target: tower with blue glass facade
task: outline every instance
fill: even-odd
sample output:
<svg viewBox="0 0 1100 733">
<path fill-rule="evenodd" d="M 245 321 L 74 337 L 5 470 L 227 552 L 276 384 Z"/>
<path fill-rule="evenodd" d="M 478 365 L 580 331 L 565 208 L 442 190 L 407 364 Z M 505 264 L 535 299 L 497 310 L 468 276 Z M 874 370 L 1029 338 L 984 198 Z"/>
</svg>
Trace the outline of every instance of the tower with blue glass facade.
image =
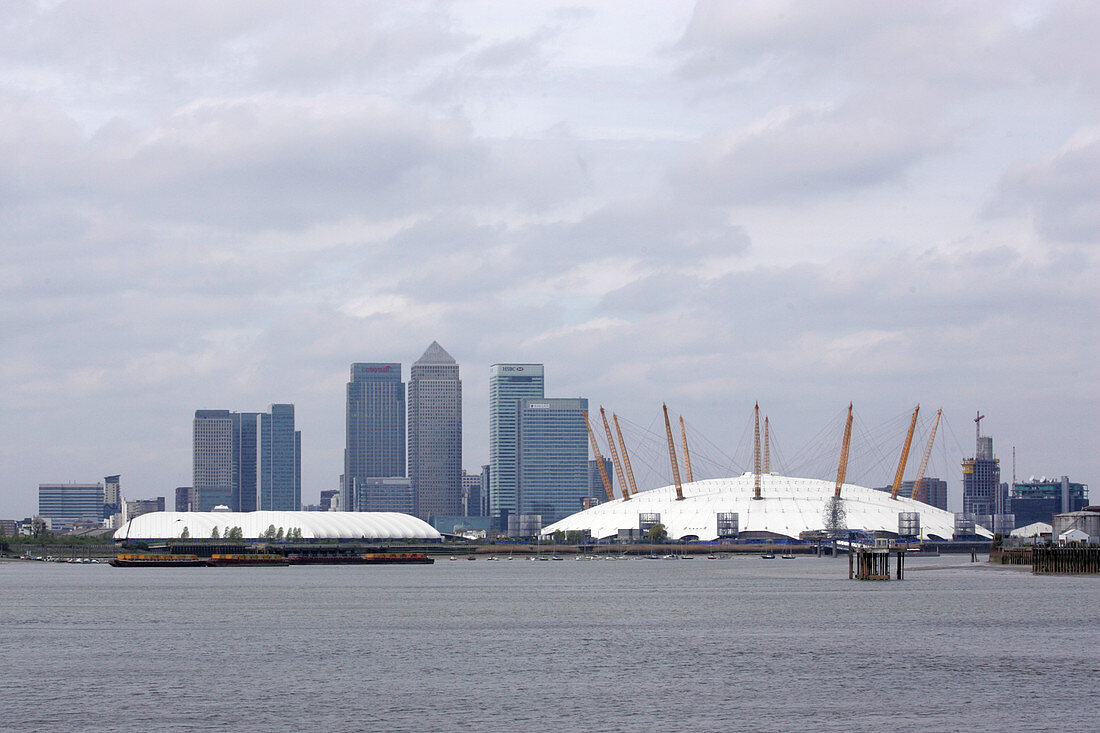
<svg viewBox="0 0 1100 733">
<path fill-rule="evenodd" d="M 351 377 L 347 387 L 345 467 L 341 485 L 341 509 L 354 511 L 367 509 L 377 511 L 388 510 L 373 500 L 370 487 L 377 484 L 376 479 L 406 477 L 406 415 L 405 386 L 402 380 L 401 363 L 353 363 L 351 367 Z"/>
<path fill-rule="evenodd" d="M 518 515 L 541 515 L 542 527 L 581 510 L 589 494 L 589 442 L 585 418 L 589 402 L 583 398 L 520 399 L 517 410 L 517 453 Z"/>
<path fill-rule="evenodd" d="M 507 528 L 509 517 L 516 515 L 518 507 L 518 496 L 517 431 L 519 402 L 524 399 L 541 399 L 544 395 L 544 369 L 542 364 L 511 364 L 493 364 L 490 369 L 489 398 L 490 403 L 489 468 L 489 512 L 494 525 L 501 530 Z"/>
<path fill-rule="evenodd" d="M 225 410 L 196 410 L 193 424 L 193 471 L 192 508 L 197 511 L 211 511 L 218 506 L 226 506 L 232 511 L 250 512 L 258 509 L 296 511 L 300 509 L 300 432 L 295 429 L 294 405 L 290 404 L 272 404 L 268 413 L 236 412 Z"/>
</svg>

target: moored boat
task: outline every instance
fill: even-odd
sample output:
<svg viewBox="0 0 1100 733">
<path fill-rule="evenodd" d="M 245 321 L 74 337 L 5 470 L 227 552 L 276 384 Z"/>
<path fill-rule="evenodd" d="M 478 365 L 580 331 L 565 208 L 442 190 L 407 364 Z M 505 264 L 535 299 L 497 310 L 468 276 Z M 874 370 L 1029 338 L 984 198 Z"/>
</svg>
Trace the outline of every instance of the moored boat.
<svg viewBox="0 0 1100 733">
<path fill-rule="evenodd" d="M 116 558 L 109 560 L 108 564 L 117 567 L 203 567 L 211 565 L 208 559 L 192 555 L 154 554 L 119 554 Z"/>
</svg>

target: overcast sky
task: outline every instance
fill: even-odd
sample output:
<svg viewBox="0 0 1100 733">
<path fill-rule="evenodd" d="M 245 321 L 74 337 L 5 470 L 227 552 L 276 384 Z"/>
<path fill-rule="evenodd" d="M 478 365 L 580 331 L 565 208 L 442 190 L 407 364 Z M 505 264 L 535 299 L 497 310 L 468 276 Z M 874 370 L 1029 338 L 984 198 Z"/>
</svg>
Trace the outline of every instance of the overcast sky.
<svg viewBox="0 0 1100 733">
<path fill-rule="evenodd" d="M 0 518 L 35 513 L 38 482 L 94 481 L 119 472 L 129 499 L 163 495 L 191 482 L 191 422 L 195 408 L 260 411 L 273 402 L 294 402 L 303 436 L 303 501 L 337 485 L 344 444 L 344 387 L 353 361 L 413 361 L 436 339 L 460 362 L 464 384 L 464 466 L 487 463 L 487 367 L 496 361 L 544 362 L 549 396 L 585 396 L 648 428 L 665 400 L 699 438 L 733 454 L 758 399 L 787 455 L 839 452 L 837 426 L 850 399 L 867 434 L 900 451 L 905 418 L 918 401 L 929 418 L 942 405 L 949 422 L 934 470 L 959 490 L 961 454 L 973 451 L 975 411 L 981 409 L 1008 481 L 1015 444 L 1019 475 L 1062 474 L 1100 487 L 1098 344 L 1100 329 L 1100 8 L 1094 2 L 621 2 L 589 7 L 548 2 L 171 2 L 6 2 L 0 10 Z M 853 477 L 864 484 L 888 483 L 891 465 Z"/>
</svg>

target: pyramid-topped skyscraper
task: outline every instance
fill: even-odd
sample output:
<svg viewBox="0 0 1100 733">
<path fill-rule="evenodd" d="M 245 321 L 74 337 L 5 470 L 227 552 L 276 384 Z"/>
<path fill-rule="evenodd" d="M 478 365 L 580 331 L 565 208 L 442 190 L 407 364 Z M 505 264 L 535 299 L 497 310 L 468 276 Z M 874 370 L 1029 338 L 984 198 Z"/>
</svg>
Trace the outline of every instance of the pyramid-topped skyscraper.
<svg viewBox="0 0 1100 733">
<path fill-rule="evenodd" d="M 408 475 L 414 489 L 417 516 L 429 522 L 441 517 L 456 517 L 462 515 L 462 388 L 457 361 L 434 340 L 421 357 L 412 364 L 408 386 L 407 413 L 408 437 Z"/>
</svg>

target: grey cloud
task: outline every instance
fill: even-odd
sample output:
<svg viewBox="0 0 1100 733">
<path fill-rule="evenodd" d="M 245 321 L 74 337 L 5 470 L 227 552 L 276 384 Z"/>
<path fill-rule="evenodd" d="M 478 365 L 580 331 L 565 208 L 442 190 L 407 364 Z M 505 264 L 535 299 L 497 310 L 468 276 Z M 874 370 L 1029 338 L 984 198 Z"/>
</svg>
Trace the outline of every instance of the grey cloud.
<svg viewBox="0 0 1100 733">
<path fill-rule="evenodd" d="M 304 100 L 262 96 L 238 99 L 200 101 L 179 110 L 149 129 L 115 127 L 90 140 L 75 139 L 59 121 L 52 124 L 54 139 L 30 140 L 17 171 L 32 171 L 39 185 L 18 190 L 7 202 L 9 206 L 38 188 L 57 193 L 56 183 L 64 182 L 61 190 L 108 208 L 122 207 L 143 218 L 210 222 L 232 227 L 301 227 L 319 219 L 359 214 L 388 214 L 461 190 L 466 177 L 484 163 L 484 151 L 470 139 L 469 130 L 459 121 L 435 119 L 387 100 L 339 97 Z"/>
<path fill-rule="evenodd" d="M 779 111 L 751 128 L 726 132 L 699 145 L 671 174 L 671 183 L 686 195 L 713 202 L 794 202 L 868 187 L 901 178 L 911 166 L 947 147 L 944 135 L 923 126 L 918 120 L 901 121 L 873 106 L 851 101 L 840 106 L 805 107 Z"/>
<path fill-rule="evenodd" d="M 455 29 L 446 14 L 431 3 L 258 2 L 176 1 L 149 3 L 120 0 L 107 13 L 95 2 L 65 2 L 46 8 L 8 4 L 8 23 L 0 27 L 1 54 L 25 73 L 52 80 L 56 77 L 85 78 L 89 86 L 85 104 L 99 105 L 94 92 L 118 93 L 120 84 L 128 93 L 111 97 L 113 105 L 132 105 L 134 92 L 151 95 L 155 101 L 167 92 L 190 94 L 232 94 L 259 84 L 274 90 L 331 89 L 372 82 L 376 73 L 404 75 L 425 63 L 462 51 L 473 39 Z"/>
<path fill-rule="evenodd" d="M 604 296 L 600 302 L 597 311 L 630 317 L 674 309 L 685 304 L 685 294 L 695 292 L 701 285 L 699 278 L 693 275 L 669 271 L 662 271 L 637 280 Z"/>
<path fill-rule="evenodd" d="M 1096 75 L 1087 72 L 1098 67 L 1089 32 L 1100 20 L 1100 11 L 1091 3 L 1056 3 L 1032 8 L 1032 17 L 1024 18 L 1027 9 L 1009 4 L 879 3 L 826 2 L 804 3 L 729 3 L 705 0 L 696 4 L 693 16 L 676 48 L 684 60 L 680 70 L 686 78 L 701 79 L 754 75 L 798 85 L 839 85 L 859 83 L 882 87 L 918 87 L 938 90 L 946 96 L 977 93 L 1000 88 L 1027 89 L 1038 78 L 1050 83 L 1082 82 L 1096 92 Z"/>
<path fill-rule="evenodd" d="M 1020 207 L 1033 212 L 1036 229 L 1046 237 L 1057 242 L 1095 244 L 1100 242 L 1100 159 L 1100 126 L 1081 130 L 1059 151 L 1041 162 L 1018 165 L 1006 173 L 1000 182 L 996 196 L 987 211 L 991 215 L 1008 214 Z"/>
</svg>

